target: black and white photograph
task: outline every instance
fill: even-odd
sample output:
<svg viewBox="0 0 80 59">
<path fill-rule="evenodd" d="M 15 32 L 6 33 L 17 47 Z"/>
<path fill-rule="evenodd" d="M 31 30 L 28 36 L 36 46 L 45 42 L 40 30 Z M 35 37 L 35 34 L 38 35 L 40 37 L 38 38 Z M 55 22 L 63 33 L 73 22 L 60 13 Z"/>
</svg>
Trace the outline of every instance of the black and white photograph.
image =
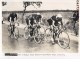
<svg viewBox="0 0 80 59">
<path fill-rule="evenodd" d="M 78 52 L 79 46 L 79 0 L 41 0 L 37 1 L 39 0 L 31 1 L 27 0 L 23 0 L 19 2 L 9 1 L 2 1 L 2 52 L 5 53 L 78 53 L 79 51 Z"/>
</svg>

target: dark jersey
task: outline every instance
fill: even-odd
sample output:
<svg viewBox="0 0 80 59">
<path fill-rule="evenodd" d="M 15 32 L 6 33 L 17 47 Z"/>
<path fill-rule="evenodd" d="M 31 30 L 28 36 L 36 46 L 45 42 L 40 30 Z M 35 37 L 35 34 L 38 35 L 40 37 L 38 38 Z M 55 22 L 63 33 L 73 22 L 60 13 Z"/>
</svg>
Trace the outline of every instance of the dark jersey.
<svg viewBox="0 0 80 59">
<path fill-rule="evenodd" d="M 56 20 L 56 16 L 52 16 L 51 19 L 55 21 Z"/>
<path fill-rule="evenodd" d="M 77 12 L 78 13 L 74 13 L 73 16 L 74 17 L 73 20 L 76 21 L 79 19 L 79 13 Z"/>
<path fill-rule="evenodd" d="M 41 15 L 33 14 L 32 13 L 32 17 L 37 21 L 35 22 L 39 22 L 41 19 Z"/>
<path fill-rule="evenodd" d="M 34 23 L 34 18 L 32 17 L 28 20 L 30 20 L 30 24 L 33 25 Z"/>
<path fill-rule="evenodd" d="M 58 25 L 60 21 L 62 25 L 62 18 L 57 18 L 56 20 L 56 16 L 52 16 L 51 18 L 46 21 L 50 24 L 48 25 L 52 25 L 52 24 L 54 20 L 54 25 L 57 26 L 58 26 Z"/>
<path fill-rule="evenodd" d="M 47 20 L 47 21 L 49 25 L 52 25 L 53 21 L 50 19 Z"/>
<path fill-rule="evenodd" d="M 28 15 L 30 16 L 26 17 L 26 20 L 25 18 L 27 25 L 31 24 L 32 26 L 34 23 L 34 19 L 32 15 Z"/>
<path fill-rule="evenodd" d="M 36 22 L 39 22 L 40 18 L 41 20 L 41 15 L 33 14 L 31 15 L 30 15 L 26 18 L 26 22 L 28 26 L 29 24 L 29 20 L 30 22 L 30 23 L 32 26 L 35 22 L 34 22 L 36 19 Z"/>
<path fill-rule="evenodd" d="M 11 17 L 11 21 L 15 22 L 14 21 L 14 19 L 15 17 L 17 21 L 17 14 L 13 13 L 11 13 L 8 18 L 8 21 L 10 21 L 10 17 Z"/>
<path fill-rule="evenodd" d="M 73 15 L 73 18 L 74 16 L 73 20 L 76 21 L 76 16 L 77 16 L 75 12 Z"/>
</svg>

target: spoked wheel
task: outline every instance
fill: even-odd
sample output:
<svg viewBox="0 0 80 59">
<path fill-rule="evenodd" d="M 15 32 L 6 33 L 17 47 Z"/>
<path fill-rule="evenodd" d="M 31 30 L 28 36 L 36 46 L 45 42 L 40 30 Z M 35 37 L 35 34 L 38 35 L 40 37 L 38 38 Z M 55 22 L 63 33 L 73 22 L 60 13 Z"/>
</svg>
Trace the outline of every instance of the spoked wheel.
<svg viewBox="0 0 80 59">
<path fill-rule="evenodd" d="M 52 39 L 53 35 L 53 31 L 52 33 L 49 27 L 48 29 L 45 30 L 45 37 L 46 41 L 53 40 L 53 37 Z"/>
<path fill-rule="evenodd" d="M 70 41 L 70 40 L 69 36 L 67 32 L 64 31 L 60 33 L 59 36 L 58 38 L 57 36 L 58 42 L 58 43 L 60 47 L 65 49 L 65 48 L 69 47 Z"/>
<path fill-rule="evenodd" d="M 17 39 L 19 38 L 19 31 L 17 27 L 15 27 L 14 34 L 14 38 Z"/>
<path fill-rule="evenodd" d="M 24 36 L 25 39 L 28 39 L 29 37 L 30 32 L 28 28 L 26 27 L 25 26 L 24 31 L 25 31 Z"/>
<path fill-rule="evenodd" d="M 40 28 L 36 30 L 35 30 L 34 34 L 35 32 L 35 36 L 34 41 L 37 43 L 41 43 L 44 38 L 44 31 L 45 31 L 43 27 Z"/>
<path fill-rule="evenodd" d="M 43 36 L 42 38 L 41 34 L 38 34 L 34 39 L 35 42 L 39 44 L 40 43 L 42 42 Z"/>
</svg>

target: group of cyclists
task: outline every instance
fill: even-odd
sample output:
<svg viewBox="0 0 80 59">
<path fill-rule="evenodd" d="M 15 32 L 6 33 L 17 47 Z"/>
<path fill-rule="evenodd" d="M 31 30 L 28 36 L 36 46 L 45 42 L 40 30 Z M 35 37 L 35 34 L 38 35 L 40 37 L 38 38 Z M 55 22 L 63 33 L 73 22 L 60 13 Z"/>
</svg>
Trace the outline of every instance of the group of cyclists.
<svg viewBox="0 0 80 59">
<path fill-rule="evenodd" d="M 25 20 L 29 30 L 30 29 L 31 29 L 30 34 L 30 36 L 33 36 L 34 28 L 35 30 L 36 25 L 39 25 L 36 27 L 41 28 L 40 25 L 40 24 L 42 21 L 42 15 L 39 13 L 34 13 L 36 14 L 32 14 L 28 16 Z M 55 32 L 54 36 L 53 34 L 53 39 L 55 34 L 56 37 L 56 31 L 57 28 L 58 29 L 58 28 L 63 27 L 63 22 L 62 21 L 63 19 L 61 18 L 63 18 L 61 14 L 56 14 L 58 15 L 54 15 L 48 19 L 47 20 L 48 23 L 50 28 L 53 28 L 53 31 L 54 32 Z M 8 21 L 10 22 L 10 26 L 13 26 L 13 29 L 10 29 L 14 31 L 11 33 L 14 33 L 15 27 L 15 19 L 17 22 L 17 14 L 13 12 L 8 16 Z M 73 20 L 74 22 L 73 29 L 75 26 L 76 21 L 79 19 L 79 12 L 74 12 L 73 17 L 74 17 Z M 55 43 L 55 38 L 54 41 Z M 55 29 L 54 28 L 56 28 L 56 29 Z"/>
</svg>

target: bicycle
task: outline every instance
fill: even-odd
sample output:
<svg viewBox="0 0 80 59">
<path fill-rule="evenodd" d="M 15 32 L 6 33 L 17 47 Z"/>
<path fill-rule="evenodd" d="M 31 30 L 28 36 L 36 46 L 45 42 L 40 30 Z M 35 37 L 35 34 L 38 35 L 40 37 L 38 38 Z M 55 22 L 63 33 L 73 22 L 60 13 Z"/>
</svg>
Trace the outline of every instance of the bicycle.
<svg viewBox="0 0 80 59">
<path fill-rule="evenodd" d="M 13 32 L 13 26 L 11 22 L 10 21 L 10 25 L 8 25 L 8 27 L 9 37 L 12 39 L 18 39 L 19 37 L 19 31 L 17 27 L 15 25 L 14 30 Z M 20 24 L 18 23 L 17 23 L 18 25 Z M 15 24 L 16 24 L 16 23 L 15 22 Z"/>
<path fill-rule="evenodd" d="M 37 24 L 33 25 L 35 26 L 32 26 L 34 30 L 33 31 L 33 35 L 31 37 L 30 33 L 32 29 L 31 30 L 30 26 L 26 26 L 24 29 L 25 33 L 24 34 L 24 38 L 26 39 L 30 39 L 28 38 L 33 39 L 34 39 L 35 43 L 39 43 L 37 44 L 41 43 L 43 38 L 44 38 L 44 34 L 41 30 L 45 31 L 44 30 L 44 28 Z"/>
<path fill-rule="evenodd" d="M 68 48 L 70 43 L 70 39 L 69 36 L 65 29 L 62 28 L 60 29 L 58 25 L 58 28 L 56 29 L 56 27 L 53 26 L 53 28 L 48 28 L 45 30 L 45 34 L 46 34 L 46 40 L 48 38 L 48 39 L 50 38 L 50 39 L 52 38 L 56 40 L 58 45 L 60 46 L 61 48 L 65 49 L 65 48 Z M 54 34 L 56 34 L 54 35 Z M 56 29 L 56 30 L 55 29 Z"/>
</svg>

